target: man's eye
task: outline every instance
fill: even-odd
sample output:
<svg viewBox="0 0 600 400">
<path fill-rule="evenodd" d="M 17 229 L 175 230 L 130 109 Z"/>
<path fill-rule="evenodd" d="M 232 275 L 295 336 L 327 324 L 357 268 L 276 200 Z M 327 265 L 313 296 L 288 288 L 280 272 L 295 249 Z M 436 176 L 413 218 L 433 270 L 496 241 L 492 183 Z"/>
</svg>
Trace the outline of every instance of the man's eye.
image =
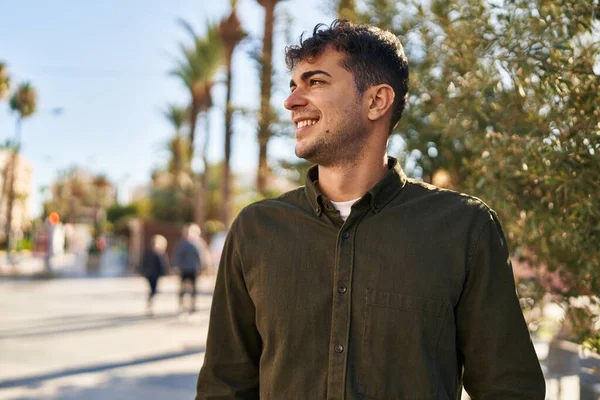
<svg viewBox="0 0 600 400">
<path fill-rule="evenodd" d="M 312 86 L 324 83 L 324 81 L 322 80 L 315 79 L 310 81 L 310 85 Z"/>
<path fill-rule="evenodd" d="M 295 91 L 296 87 L 294 86 L 295 87 L 290 87 L 290 92 L 293 93 Z"/>
</svg>

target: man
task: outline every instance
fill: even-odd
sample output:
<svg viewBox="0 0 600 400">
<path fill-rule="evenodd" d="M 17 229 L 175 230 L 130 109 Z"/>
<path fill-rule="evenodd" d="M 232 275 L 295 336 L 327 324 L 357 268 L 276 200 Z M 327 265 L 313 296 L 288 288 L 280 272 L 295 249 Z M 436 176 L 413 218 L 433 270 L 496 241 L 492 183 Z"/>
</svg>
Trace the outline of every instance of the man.
<svg viewBox="0 0 600 400">
<path fill-rule="evenodd" d="M 167 273 L 168 265 L 166 251 L 168 243 L 165 237 L 157 234 L 152 237 L 151 246 L 144 253 L 141 265 L 141 273 L 147 280 L 149 287 L 149 292 L 147 300 L 147 315 L 153 315 L 152 305 L 154 297 L 157 292 L 157 287 L 160 277 Z"/>
<path fill-rule="evenodd" d="M 191 286 L 191 303 L 190 312 L 195 312 L 196 294 L 196 278 L 201 266 L 201 258 L 197 243 L 200 238 L 201 230 L 196 224 L 189 224 L 184 227 L 182 231 L 182 237 L 175 250 L 174 265 L 179 268 L 180 278 L 179 305 L 180 311 L 183 311 L 184 305 L 184 296 L 186 292 L 186 285 Z"/>
<path fill-rule="evenodd" d="M 264 200 L 245 208 L 234 222 L 226 242 L 215 288 L 205 359 L 198 381 L 196 399 L 459 399 L 462 384 L 474 399 L 544 399 L 544 380 L 517 300 L 506 241 L 495 213 L 478 199 L 405 178 L 396 160 L 386 155 L 387 138 L 403 112 L 408 86 L 408 63 L 397 37 L 375 28 L 335 21 L 330 27 L 316 26 L 312 36 L 287 49 L 286 59 L 292 72 L 291 93 L 285 102 L 296 128 L 296 155 L 318 164 L 308 172 L 306 186 L 273 199 Z"/>
</svg>

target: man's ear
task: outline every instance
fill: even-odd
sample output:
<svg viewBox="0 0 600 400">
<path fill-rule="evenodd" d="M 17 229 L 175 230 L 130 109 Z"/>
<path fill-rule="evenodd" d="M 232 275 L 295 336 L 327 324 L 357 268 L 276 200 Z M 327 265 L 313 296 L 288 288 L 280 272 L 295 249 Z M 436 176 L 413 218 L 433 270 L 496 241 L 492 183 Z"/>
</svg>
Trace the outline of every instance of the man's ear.
<svg viewBox="0 0 600 400">
<path fill-rule="evenodd" d="M 372 121 L 375 121 L 381 118 L 391 110 L 395 97 L 395 93 L 391 86 L 384 84 L 371 87 L 367 91 L 369 102 L 368 118 Z"/>
</svg>

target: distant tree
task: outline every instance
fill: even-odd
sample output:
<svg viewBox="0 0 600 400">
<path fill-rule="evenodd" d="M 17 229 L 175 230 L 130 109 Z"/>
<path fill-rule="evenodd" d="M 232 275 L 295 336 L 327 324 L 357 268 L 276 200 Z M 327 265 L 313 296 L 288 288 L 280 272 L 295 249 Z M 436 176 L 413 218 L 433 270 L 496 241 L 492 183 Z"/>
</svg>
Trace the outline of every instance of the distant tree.
<svg viewBox="0 0 600 400">
<path fill-rule="evenodd" d="M 174 135 L 169 141 L 167 146 L 170 156 L 167 169 L 173 176 L 173 186 L 181 185 L 190 179 L 191 167 L 189 157 L 189 150 L 188 141 L 185 137 L 182 131 L 188 120 L 188 108 L 177 106 L 170 104 L 163 113 L 166 119 L 171 123 L 174 130 Z"/>
<path fill-rule="evenodd" d="M 8 182 L 7 187 L 8 192 L 7 197 L 7 214 L 5 232 L 5 237 L 7 238 L 9 247 L 14 245 L 12 224 L 13 222 L 13 205 L 17 195 L 15 192 L 15 177 L 17 169 L 17 162 L 20 149 L 21 131 L 22 120 L 31 116 L 35 112 L 37 105 L 37 96 L 36 92 L 30 83 L 24 83 L 19 86 L 10 99 L 10 109 L 17 114 L 16 131 L 16 138 L 13 144 L 13 151 L 9 162 L 10 164 L 7 173 Z"/>
<path fill-rule="evenodd" d="M 333 6 L 339 19 L 347 20 L 351 22 L 357 23 L 356 16 L 357 18 L 356 12 L 357 14 L 356 7 L 356 0 L 338 0 L 333 2 Z"/>
<path fill-rule="evenodd" d="M 225 62 L 227 70 L 226 91 L 225 120 L 225 143 L 224 160 L 222 184 L 222 199 L 220 216 L 221 222 L 227 226 L 229 225 L 231 207 L 231 162 L 232 140 L 233 133 L 232 128 L 233 110 L 234 108 L 231 100 L 232 92 L 232 59 L 235 48 L 247 35 L 244 31 L 237 15 L 237 0 L 231 0 L 231 11 L 228 17 L 224 18 L 219 25 L 219 33 L 225 49 Z"/>
<path fill-rule="evenodd" d="M 151 190 L 150 199 L 150 214 L 152 218 L 156 220 L 180 223 L 187 223 L 194 221 L 194 210 L 193 197 L 193 192 L 191 188 L 183 189 L 179 194 L 175 192 L 168 187 L 156 187 Z"/>
<path fill-rule="evenodd" d="M 0 102 L 8 97 L 10 90 L 10 76 L 7 68 L 5 62 L 0 62 Z M 3 186 L 0 192 L 0 199 L 2 199 L 6 192 L 6 187 L 8 172 L 9 162 L 3 168 L 2 172 L 3 182 Z M 8 140 L 5 145 L 3 143 L 2 149 L 10 148 L 10 143 Z"/>
<path fill-rule="evenodd" d="M 0 62 L 0 101 L 1 101 L 7 97 L 9 93 L 10 89 L 10 77 L 5 63 L 4 62 Z"/>
<path fill-rule="evenodd" d="M 197 121 L 199 114 L 210 109 L 213 105 L 211 91 L 216 73 L 222 64 L 223 49 L 218 30 L 218 24 L 208 24 L 206 35 L 202 36 L 198 35 L 190 24 L 184 20 L 179 20 L 179 22 L 189 35 L 193 41 L 192 45 L 180 44 L 183 60 L 179 62 L 177 68 L 170 73 L 180 78 L 187 88 L 190 94 L 189 125 L 189 155 L 193 158 Z"/>
<path fill-rule="evenodd" d="M 94 174 L 79 167 L 74 166 L 58 173 L 59 175 L 50 188 L 50 200 L 44 204 L 45 215 L 55 211 L 61 216 L 61 220 L 68 223 L 83 223 L 92 224 L 96 223 L 98 216 L 102 221 L 106 209 L 115 204 L 115 194 L 114 185 L 102 174 Z"/>
<path fill-rule="evenodd" d="M 204 111 L 207 124 L 202 155 L 204 170 L 200 177 L 200 182 L 197 192 L 197 199 L 195 220 L 201 227 L 204 222 L 206 210 L 205 197 L 209 165 L 206 159 L 210 129 L 208 122 L 208 110 L 213 106 L 211 90 L 215 83 L 215 74 L 221 66 L 223 61 L 223 47 L 219 33 L 219 26 L 215 24 L 208 24 L 205 36 L 197 35 L 191 25 L 182 19 L 180 23 L 189 34 L 193 41 L 192 46 L 180 45 L 184 57 L 172 74 L 179 77 L 189 90 L 191 101 L 189 112 L 189 158 L 193 161 L 194 153 L 194 143 L 198 115 Z"/>
<path fill-rule="evenodd" d="M 149 199 L 149 217 L 157 220 L 180 223 L 192 222 L 194 218 L 194 200 L 198 193 L 194 191 L 193 179 L 194 175 L 189 160 L 189 150 L 188 141 L 183 131 L 188 124 L 188 108 L 177 106 L 170 104 L 163 113 L 165 117 L 171 124 L 174 130 L 173 136 L 168 140 L 166 147 L 169 157 L 165 166 L 154 170 L 152 176 L 152 182 Z"/>
<path fill-rule="evenodd" d="M 114 204 L 107 209 L 107 220 L 113 224 L 117 222 L 123 218 L 135 216 L 138 214 L 138 210 L 136 204 L 122 205 L 118 204 Z"/>
<path fill-rule="evenodd" d="M 270 173 L 267 158 L 268 143 L 272 135 L 272 123 L 276 120 L 271 104 L 273 68 L 272 62 L 273 44 L 273 37 L 275 21 L 275 10 L 276 6 L 281 0 L 256 0 L 265 10 L 263 42 L 260 64 L 260 80 L 261 84 L 260 97 L 260 110 L 258 126 L 259 158 L 259 162 L 257 174 L 257 191 L 265 196 L 267 192 L 267 179 Z"/>
<path fill-rule="evenodd" d="M 31 84 L 29 82 L 21 84 L 16 91 L 13 95 L 10 100 L 10 106 L 11 110 L 17 113 L 19 118 L 25 118 L 31 116 L 35 112 L 37 105 L 37 95 L 34 89 Z"/>
<path fill-rule="evenodd" d="M 308 170 L 313 164 L 303 159 L 299 159 L 295 160 L 279 160 L 276 165 L 276 173 L 281 176 L 299 185 L 304 185 L 306 181 L 306 174 Z"/>
</svg>

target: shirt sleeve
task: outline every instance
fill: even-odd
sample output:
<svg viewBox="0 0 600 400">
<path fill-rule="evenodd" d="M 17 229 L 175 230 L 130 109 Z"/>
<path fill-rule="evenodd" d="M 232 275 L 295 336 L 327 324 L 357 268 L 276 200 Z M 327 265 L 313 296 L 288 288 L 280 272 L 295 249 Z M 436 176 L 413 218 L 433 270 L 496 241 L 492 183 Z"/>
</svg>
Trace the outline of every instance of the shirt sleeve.
<svg viewBox="0 0 600 400">
<path fill-rule="evenodd" d="M 224 399 L 259 399 L 259 364 L 262 342 L 255 323 L 255 307 L 247 288 L 242 267 L 242 262 L 236 246 L 233 228 L 226 240 L 219 267 L 213 298 L 204 363 L 198 378 L 196 400 Z"/>
<path fill-rule="evenodd" d="M 462 293 L 455 310 L 457 326 L 457 339 L 458 349 L 464 365 L 463 379 L 465 390 L 474 400 L 545 400 L 545 382 L 517 297 L 507 243 L 496 215 L 491 210 L 489 219 L 480 230 L 469 257 L 470 260 Z"/>
</svg>

